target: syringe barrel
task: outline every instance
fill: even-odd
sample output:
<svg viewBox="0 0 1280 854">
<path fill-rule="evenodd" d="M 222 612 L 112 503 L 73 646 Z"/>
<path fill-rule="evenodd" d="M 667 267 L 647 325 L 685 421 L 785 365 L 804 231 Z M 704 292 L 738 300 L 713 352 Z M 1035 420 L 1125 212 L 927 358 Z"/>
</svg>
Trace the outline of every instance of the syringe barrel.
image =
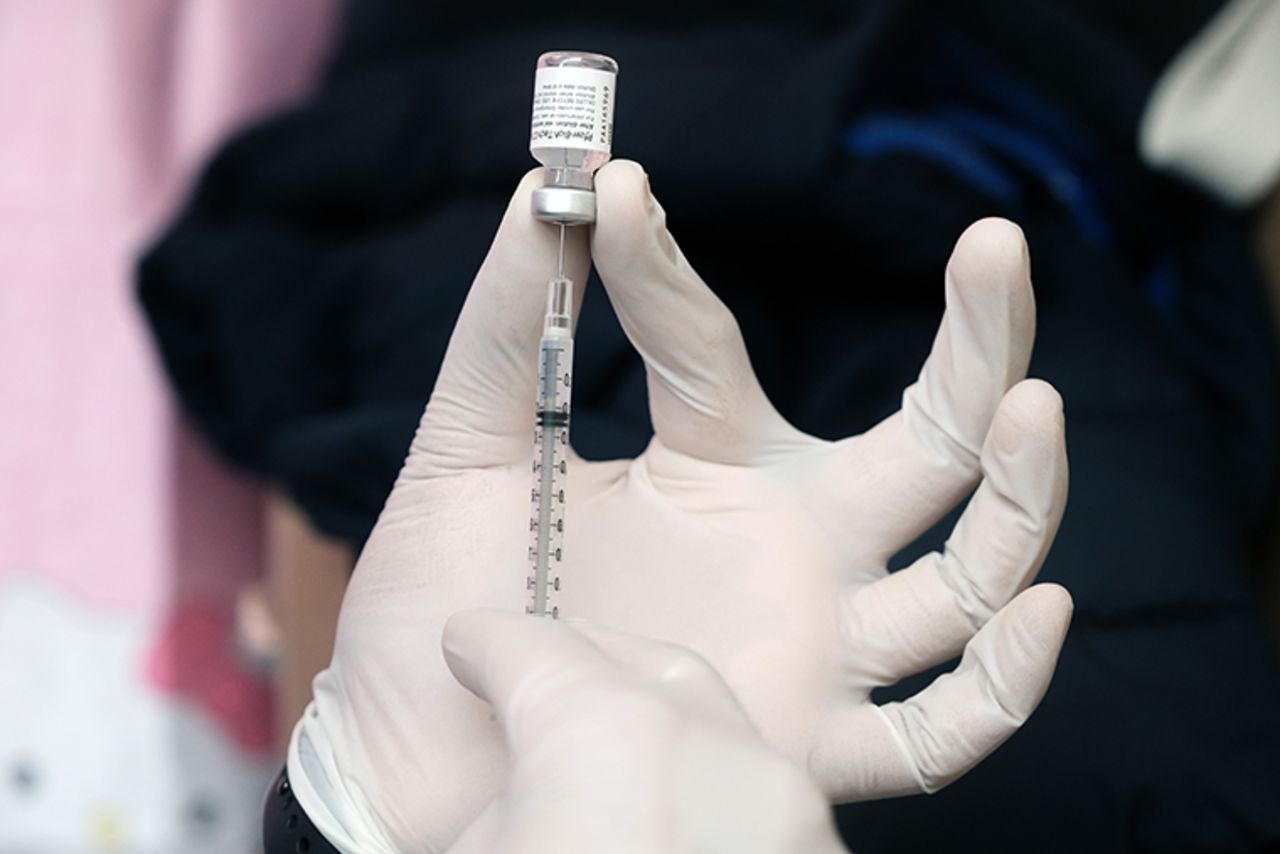
<svg viewBox="0 0 1280 854">
<path fill-rule="evenodd" d="M 568 330 L 557 327 L 556 331 L 545 334 L 540 343 L 538 390 L 534 440 L 532 504 L 529 523 L 530 537 L 527 611 L 534 615 L 558 616 L 556 593 L 560 588 L 560 566 L 564 556 L 563 549 L 572 375 L 573 343 Z"/>
</svg>

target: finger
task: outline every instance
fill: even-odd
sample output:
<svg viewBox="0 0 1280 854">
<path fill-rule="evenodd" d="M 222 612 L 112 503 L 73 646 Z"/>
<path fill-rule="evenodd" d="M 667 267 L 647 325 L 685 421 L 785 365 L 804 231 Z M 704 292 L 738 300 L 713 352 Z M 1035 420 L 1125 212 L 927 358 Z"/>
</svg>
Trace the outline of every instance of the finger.
<svg viewBox="0 0 1280 854">
<path fill-rule="evenodd" d="M 817 747 L 810 754 L 811 770 L 836 803 L 938 790 L 964 774 L 992 752 L 1026 721 L 1047 691 L 1070 619 L 1073 606 L 1069 594 L 1058 585 L 1042 584 L 1026 590 L 995 615 L 969 643 L 957 670 L 943 675 L 909 700 L 880 706 L 862 705 L 832 716 Z"/>
<path fill-rule="evenodd" d="M 559 228 L 532 218 L 530 194 L 544 182 L 541 169 L 526 174 L 513 195 L 487 255 L 474 280 L 451 337 L 441 371 L 415 437 L 405 472 L 423 476 L 449 470 L 507 464 L 527 457 L 535 396 L 538 342 L 542 334 L 549 280 L 557 273 Z M 585 229 L 566 229 L 565 272 L 575 285 L 575 318 L 589 267 Z"/>
<path fill-rule="evenodd" d="M 1029 379 L 1012 388 L 1001 403 L 981 452 L 982 481 L 942 551 L 925 555 L 909 567 L 858 589 L 840 600 L 848 655 L 855 663 L 864 688 L 890 684 L 955 656 L 976 631 L 1037 575 L 1056 533 L 1066 504 L 1068 474 L 1061 398 L 1050 384 Z"/>
<path fill-rule="evenodd" d="M 668 698 L 681 704 L 685 709 L 730 727 L 751 729 L 744 711 L 719 673 L 705 658 L 687 647 L 584 623 L 573 622 L 574 627 L 595 644 L 602 653 L 621 668 L 660 685 Z"/>
<path fill-rule="evenodd" d="M 834 480 L 826 491 L 833 495 L 841 529 L 848 530 L 848 519 L 858 519 L 858 531 L 877 531 L 884 560 L 922 533 L 972 489 L 978 476 L 980 448 L 1004 392 L 1025 376 L 1034 336 L 1035 313 L 1026 245 L 1020 228 L 1004 219 L 984 219 L 970 226 L 958 241 L 946 270 L 946 310 L 929 356 L 916 382 L 904 392 L 901 410 L 863 435 L 839 442 L 834 451 L 837 463 L 825 469 Z"/>
<path fill-rule="evenodd" d="M 655 434 L 667 447 L 707 461 L 744 464 L 812 441 L 786 423 L 765 396 L 752 369 L 739 327 L 731 313 L 694 272 L 665 226 L 665 212 L 649 191 L 648 180 L 640 166 L 630 161 L 613 161 L 597 174 L 598 220 L 592 236 L 592 255 L 621 325 L 646 364 L 651 413 Z"/>
<path fill-rule="evenodd" d="M 461 684 L 478 697 L 490 703 L 503 726 L 512 751 L 518 753 L 535 743 L 564 705 L 584 683 L 604 683 L 614 678 L 619 669 L 590 641 L 561 622 L 491 609 L 474 609 L 453 614 L 445 624 L 442 646 L 447 666 Z"/>
</svg>

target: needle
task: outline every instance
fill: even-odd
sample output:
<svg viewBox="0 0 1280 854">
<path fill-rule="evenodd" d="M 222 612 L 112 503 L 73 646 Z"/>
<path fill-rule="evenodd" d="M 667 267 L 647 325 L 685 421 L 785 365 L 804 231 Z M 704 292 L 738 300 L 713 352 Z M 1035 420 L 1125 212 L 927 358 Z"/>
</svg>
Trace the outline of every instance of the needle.
<svg viewBox="0 0 1280 854">
<path fill-rule="evenodd" d="M 559 242 L 558 265 L 558 278 L 564 278 L 564 262 L 565 236 L 566 226 L 562 222 L 559 226 Z"/>
</svg>

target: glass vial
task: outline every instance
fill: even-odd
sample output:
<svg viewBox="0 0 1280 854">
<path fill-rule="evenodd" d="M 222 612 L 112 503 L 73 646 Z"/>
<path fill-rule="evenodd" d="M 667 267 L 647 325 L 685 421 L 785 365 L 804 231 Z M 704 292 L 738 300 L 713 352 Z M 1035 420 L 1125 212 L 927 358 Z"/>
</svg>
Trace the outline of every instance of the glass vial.
<svg viewBox="0 0 1280 854">
<path fill-rule="evenodd" d="M 599 54 L 574 51 L 552 51 L 539 56 L 535 77 L 530 142 L 530 152 L 545 168 L 545 185 L 533 193 L 533 214 L 540 220 L 566 225 L 587 224 L 595 221 L 594 172 L 610 159 L 617 70 L 617 63 L 609 57 Z"/>
</svg>

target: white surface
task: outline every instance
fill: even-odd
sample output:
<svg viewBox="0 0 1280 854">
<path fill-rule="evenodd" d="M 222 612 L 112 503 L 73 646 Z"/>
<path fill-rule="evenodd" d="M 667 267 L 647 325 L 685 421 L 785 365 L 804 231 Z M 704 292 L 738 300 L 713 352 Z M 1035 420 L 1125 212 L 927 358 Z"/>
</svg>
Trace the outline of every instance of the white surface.
<svg viewBox="0 0 1280 854">
<path fill-rule="evenodd" d="M 169 854 L 179 851 L 207 854 L 245 854 L 260 849 L 261 797 L 277 766 L 268 758 L 249 759 L 208 717 L 182 699 L 164 695 L 144 680 L 144 664 L 157 627 L 137 613 L 88 607 L 45 585 L 12 584 L 0 588 L 0 745 L 0 853 L 5 854 L 88 854 L 94 852 Z M 18 785 L 18 775 L 27 778 L 29 785 Z"/>
</svg>

